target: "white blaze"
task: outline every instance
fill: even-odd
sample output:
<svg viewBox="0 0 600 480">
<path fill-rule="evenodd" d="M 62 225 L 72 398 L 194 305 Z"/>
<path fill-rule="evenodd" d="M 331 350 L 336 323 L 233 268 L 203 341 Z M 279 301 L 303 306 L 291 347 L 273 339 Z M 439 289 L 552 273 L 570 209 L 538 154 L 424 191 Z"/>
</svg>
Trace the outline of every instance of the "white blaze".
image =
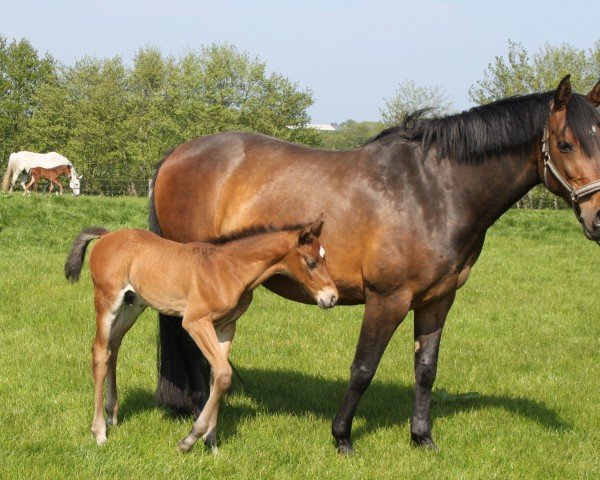
<svg viewBox="0 0 600 480">
<path fill-rule="evenodd" d="M 322 258 L 326 257 L 325 256 L 325 250 L 322 245 L 321 247 L 320 245 L 319 253 Z"/>
</svg>

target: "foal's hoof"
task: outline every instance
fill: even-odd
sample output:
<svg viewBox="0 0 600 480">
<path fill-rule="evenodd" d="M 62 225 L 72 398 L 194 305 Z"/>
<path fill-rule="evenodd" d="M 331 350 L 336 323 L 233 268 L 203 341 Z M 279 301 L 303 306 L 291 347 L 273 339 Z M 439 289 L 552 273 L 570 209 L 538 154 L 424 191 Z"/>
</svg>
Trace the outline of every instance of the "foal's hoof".
<svg viewBox="0 0 600 480">
<path fill-rule="evenodd" d="M 430 435 L 419 435 L 411 432 L 411 440 L 413 445 L 421 447 L 430 450 L 435 451 L 439 451 L 439 449 L 435 443 Z"/>
<path fill-rule="evenodd" d="M 190 451 L 194 445 L 196 443 L 189 441 L 186 436 L 186 438 L 185 438 L 178 442 L 178 451 L 182 453 L 186 453 Z"/>
<path fill-rule="evenodd" d="M 343 456 L 351 456 L 355 454 L 356 453 L 351 444 L 350 440 L 346 439 L 336 439 L 338 453 Z"/>
</svg>

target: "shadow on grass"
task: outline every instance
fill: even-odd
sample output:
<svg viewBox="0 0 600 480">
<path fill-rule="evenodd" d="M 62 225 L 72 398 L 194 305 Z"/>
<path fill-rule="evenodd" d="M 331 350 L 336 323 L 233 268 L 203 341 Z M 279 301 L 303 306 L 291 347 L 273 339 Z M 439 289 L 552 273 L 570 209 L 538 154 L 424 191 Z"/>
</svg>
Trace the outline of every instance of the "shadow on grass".
<svg viewBox="0 0 600 480">
<path fill-rule="evenodd" d="M 347 387 L 347 381 L 326 379 L 293 371 L 275 371 L 238 368 L 245 385 L 235 381 L 232 391 L 253 399 L 259 407 L 231 405 L 221 410 L 219 421 L 219 437 L 221 441 L 236 434 L 236 425 L 244 418 L 256 416 L 258 409 L 271 413 L 280 413 L 298 416 L 309 414 L 332 421 Z M 364 395 L 357 412 L 357 417 L 364 419 L 364 425 L 353 429 L 353 438 L 356 439 L 382 428 L 408 422 L 412 412 L 414 386 L 379 382 L 375 380 Z M 432 402 L 431 416 L 434 427 L 436 419 L 450 417 L 461 412 L 480 409 L 500 408 L 537 423 L 546 429 L 559 430 L 570 429 L 570 425 L 559 418 L 556 412 L 542 403 L 531 399 L 491 395 L 478 395 L 477 397 L 453 402 Z M 124 421 L 143 411 L 158 408 L 154 401 L 154 392 L 138 389 L 123 393 L 120 413 Z"/>
</svg>

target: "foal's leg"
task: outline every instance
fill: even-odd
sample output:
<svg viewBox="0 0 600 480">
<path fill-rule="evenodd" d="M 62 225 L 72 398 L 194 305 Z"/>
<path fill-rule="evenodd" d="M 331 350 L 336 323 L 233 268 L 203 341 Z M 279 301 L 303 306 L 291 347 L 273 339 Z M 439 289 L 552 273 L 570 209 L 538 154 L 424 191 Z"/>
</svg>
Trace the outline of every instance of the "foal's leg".
<svg viewBox="0 0 600 480">
<path fill-rule="evenodd" d="M 436 376 L 439 347 L 443 328 L 447 314 L 453 303 L 455 296 L 455 291 L 434 303 L 415 309 L 414 327 L 415 353 L 414 359 L 415 365 L 415 377 L 416 381 L 414 405 L 410 428 L 412 441 L 416 444 L 436 449 L 431 435 L 430 424 L 430 404 L 432 387 Z"/>
<path fill-rule="evenodd" d="M 35 178 L 33 176 L 31 180 L 27 185 L 24 186 L 24 192 L 23 194 L 24 196 L 28 194 L 30 192 L 28 191 L 34 183 L 35 182 Z"/>
<path fill-rule="evenodd" d="M 231 346 L 235 334 L 236 322 L 245 312 L 251 303 L 253 296 L 253 292 L 249 292 L 242 296 L 235 310 L 223 321 L 226 322 L 222 327 L 216 329 L 216 331 L 221 349 L 225 357 L 228 359 Z M 217 404 L 210 418 L 207 432 L 202 437 L 206 445 L 211 447 L 213 452 L 217 453 L 216 429 L 218 416 L 219 404 Z M 211 375 L 211 392 L 213 387 L 213 375 Z"/>
<path fill-rule="evenodd" d="M 61 196 L 63 195 L 63 190 L 62 183 L 57 179 L 55 179 L 54 182 L 58 187 L 59 188 L 59 192 L 58 195 Z"/>
<path fill-rule="evenodd" d="M 124 336 L 133 325 L 139 316 L 148 307 L 136 296 L 132 296 L 128 300 L 123 302 L 120 308 L 119 313 L 110 330 L 109 345 L 110 354 L 106 381 L 107 385 L 105 409 L 108 416 L 107 420 L 109 425 L 118 425 L 118 402 L 116 376 L 116 370 L 118 354 L 121 343 Z"/>
<path fill-rule="evenodd" d="M 350 382 L 332 426 L 332 433 L 336 441 L 338 451 L 343 454 L 354 454 L 350 438 L 353 418 L 362 395 L 369 385 L 375 373 L 382 355 L 393 334 L 408 312 L 410 305 L 410 292 L 401 291 L 394 294 L 384 296 L 372 293 L 367 296 L 363 321 L 354 359 L 351 369 Z"/>
<path fill-rule="evenodd" d="M 186 314 L 183 319 L 182 326 L 189 333 L 204 355 L 211 366 L 213 375 L 213 387 L 206 403 L 199 416 L 194 423 L 191 432 L 177 444 L 181 452 L 188 452 L 193 446 L 207 431 L 209 427 L 209 422 L 214 410 L 218 404 L 222 395 L 228 390 L 231 384 L 232 369 L 221 349 L 218 338 L 213 325 L 213 318 L 211 314 L 200 317 L 196 315 L 190 315 Z"/>
<path fill-rule="evenodd" d="M 103 386 L 107 371 L 110 354 L 109 347 L 110 329 L 119 309 L 110 309 L 119 296 L 110 296 L 96 290 L 95 294 L 96 316 L 96 336 L 92 347 L 93 357 L 92 367 L 95 391 L 95 400 L 94 417 L 91 429 L 98 445 L 103 445 L 106 441 L 106 422 L 104 416 L 102 405 L 103 401 Z"/>
<path fill-rule="evenodd" d="M 228 359 L 232 341 L 235 333 L 236 323 L 233 321 L 221 328 L 217 328 L 216 331 L 221 350 L 225 358 Z M 217 403 L 210 417 L 206 433 L 202 437 L 204 443 L 212 449 L 213 453 L 217 453 L 217 437 L 216 437 L 219 403 Z M 211 395 L 214 388 L 214 373 L 211 377 Z"/>
</svg>

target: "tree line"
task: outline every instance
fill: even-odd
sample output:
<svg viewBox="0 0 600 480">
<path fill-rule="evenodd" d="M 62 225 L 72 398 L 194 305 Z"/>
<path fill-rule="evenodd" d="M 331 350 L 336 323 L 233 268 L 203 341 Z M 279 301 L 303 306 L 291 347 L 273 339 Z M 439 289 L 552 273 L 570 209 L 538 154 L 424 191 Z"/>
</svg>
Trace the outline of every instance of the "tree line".
<svg viewBox="0 0 600 480">
<path fill-rule="evenodd" d="M 421 86 L 409 79 L 403 80 L 390 98 L 384 98 L 379 121 L 359 122 L 349 119 L 339 124 L 336 132 L 318 132 L 310 128 L 307 110 L 314 103 L 313 92 L 280 74 L 268 71 L 266 63 L 229 44 L 215 44 L 185 51 L 177 56 L 165 55 L 156 47 L 142 47 L 128 66 L 119 56 L 103 59 L 85 57 L 65 66 L 48 54 L 40 55 L 26 39 L 9 41 L 0 35 L 0 157 L 4 169 L 10 153 L 17 150 L 57 151 L 71 159 L 84 177 L 84 191 L 89 194 L 141 194 L 146 192 L 154 166 L 168 148 L 198 136 L 226 130 L 256 131 L 294 142 L 331 149 L 356 148 L 385 127 L 400 123 L 405 115 L 417 109 L 433 107 L 432 114 L 452 113 L 454 108 L 440 85 Z M 496 56 L 483 73 L 483 78 L 469 89 L 469 97 L 476 104 L 484 104 L 504 97 L 554 89 L 563 74 L 570 73 L 578 91 L 587 92 L 600 76 L 600 43 L 599 39 L 590 49 L 579 49 L 568 44 L 556 46 L 548 44 L 531 54 L 521 44 L 509 41 L 506 55 Z M 519 205 L 536 208 L 556 205 L 554 198 L 540 189 L 524 198 Z"/>
<path fill-rule="evenodd" d="M 26 39 L 9 42 L 0 36 L 0 152 L 4 167 L 10 152 L 21 150 L 42 152 L 57 151 L 69 158 L 84 176 L 86 193 L 137 194 L 144 192 L 155 165 L 167 149 L 195 137 L 225 130 L 243 130 L 256 131 L 291 141 L 313 145 L 320 143 L 318 132 L 306 127 L 310 119 L 306 110 L 313 102 L 312 92 L 276 73 L 269 73 L 265 63 L 227 44 L 205 46 L 198 51 L 189 50 L 177 57 L 163 55 L 158 48 L 146 47 L 139 50 L 129 68 L 120 57 L 104 59 L 86 57 L 69 66 L 62 65 L 49 55 L 41 57 Z"/>
</svg>

